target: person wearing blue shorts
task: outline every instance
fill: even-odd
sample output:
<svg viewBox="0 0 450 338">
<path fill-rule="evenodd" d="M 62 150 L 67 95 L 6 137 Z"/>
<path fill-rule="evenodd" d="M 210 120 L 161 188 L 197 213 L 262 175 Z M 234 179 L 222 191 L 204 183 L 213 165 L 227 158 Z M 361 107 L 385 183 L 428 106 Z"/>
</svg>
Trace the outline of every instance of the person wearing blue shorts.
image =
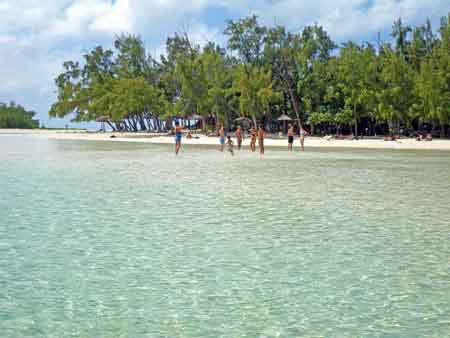
<svg viewBox="0 0 450 338">
<path fill-rule="evenodd" d="M 225 136 L 224 127 L 222 123 L 221 126 L 219 130 L 219 139 L 221 147 L 220 146 L 220 151 L 222 152 L 224 151 L 225 141 Z"/>
<path fill-rule="evenodd" d="M 175 154 L 178 155 L 181 145 L 182 134 L 182 130 L 183 128 L 181 127 L 179 121 L 175 122 Z"/>
</svg>

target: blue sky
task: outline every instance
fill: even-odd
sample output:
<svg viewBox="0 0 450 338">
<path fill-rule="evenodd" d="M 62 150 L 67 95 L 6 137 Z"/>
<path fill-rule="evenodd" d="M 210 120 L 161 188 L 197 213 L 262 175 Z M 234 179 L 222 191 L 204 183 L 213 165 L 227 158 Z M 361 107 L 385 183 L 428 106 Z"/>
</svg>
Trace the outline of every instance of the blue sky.
<svg viewBox="0 0 450 338">
<path fill-rule="evenodd" d="M 46 126 L 64 126 L 69 121 L 48 118 L 47 112 L 55 97 L 54 77 L 61 71 L 62 62 L 66 60 L 78 60 L 84 52 L 99 44 L 110 47 L 115 34 L 123 32 L 138 34 L 142 37 L 151 53 L 156 56 L 163 52 L 165 39 L 177 31 L 187 31 L 192 39 L 202 44 L 209 40 L 225 42 L 222 33 L 226 19 L 235 19 L 255 13 L 265 25 L 282 24 L 293 30 L 298 30 L 308 24 L 317 23 L 325 27 L 333 39 L 338 42 L 350 39 L 374 41 L 378 31 L 387 39 L 393 20 L 401 16 L 407 24 L 422 24 L 428 16 L 436 25 L 441 17 L 450 11 L 450 0 L 241 0 L 80 0 L 0 0 L 0 102 L 15 101 L 37 112 L 40 119 Z"/>
</svg>

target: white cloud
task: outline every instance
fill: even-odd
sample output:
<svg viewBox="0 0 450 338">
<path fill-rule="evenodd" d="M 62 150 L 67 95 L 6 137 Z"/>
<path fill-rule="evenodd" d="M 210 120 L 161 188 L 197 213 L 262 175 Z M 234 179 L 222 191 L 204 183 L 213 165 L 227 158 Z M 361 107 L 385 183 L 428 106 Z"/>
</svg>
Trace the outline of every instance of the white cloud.
<svg viewBox="0 0 450 338">
<path fill-rule="evenodd" d="M 389 31 L 394 20 L 401 16 L 406 23 L 423 23 L 427 16 L 434 18 L 444 15 L 450 11 L 450 3 L 446 0 L 324 0 L 308 1 L 288 0 L 266 1 L 263 6 L 252 4 L 252 9 L 266 24 L 281 23 L 292 29 L 299 29 L 305 25 L 317 23 L 323 26 L 333 38 L 338 39 L 359 38 L 382 31 Z"/>
<path fill-rule="evenodd" d="M 107 15 L 110 10 L 109 5 L 101 1 L 78 0 L 63 10 L 63 12 L 51 21 L 45 32 L 50 35 L 66 37 L 65 36 L 81 34 L 91 31 L 91 25 L 102 16 Z"/>
<path fill-rule="evenodd" d="M 394 19 L 402 15 L 406 23 L 422 23 L 428 15 L 434 20 L 450 11 L 450 3 L 446 0 L 318 0 L 314 1 L 304 0 L 94 0 L 0 0 L 0 101 L 14 99 L 39 111 L 41 117 L 46 116 L 49 104 L 54 98 L 53 79 L 61 69 L 62 62 L 69 59 L 79 59 L 82 53 L 98 44 L 111 46 L 114 34 L 125 32 L 140 34 L 147 43 L 149 51 L 154 55 L 159 55 L 165 51 L 164 43 L 166 38 L 176 32 L 187 31 L 194 41 L 203 44 L 212 40 L 225 44 L 224 38 L 221 34 L 226 14 L 217 22 L 212 23 L 208 15 L 208 9 L 221 9 L 237 18 L 257 13 L 263 23 L 271 25 L 275 22 L 297 30 L 308 24 L 317 23 L 323 25 L 334 39 L 372 37 L 379 31 L 389 32 Z"/>
<path fill-rule="evenodd" d="M 114 4 L 108 7 L 106 11 L 97 17 L 92 23 L 89 28 L 94 31 L 103 32 L 111 34 L 115 34 L 119 32 L 131 32 L 135 30 L 133 26 L 132 20 L 133 16 L 131 10 L 130 2 L 133 1 L 124 0 L 122 1 L 118 1 Z"/>
</svg>

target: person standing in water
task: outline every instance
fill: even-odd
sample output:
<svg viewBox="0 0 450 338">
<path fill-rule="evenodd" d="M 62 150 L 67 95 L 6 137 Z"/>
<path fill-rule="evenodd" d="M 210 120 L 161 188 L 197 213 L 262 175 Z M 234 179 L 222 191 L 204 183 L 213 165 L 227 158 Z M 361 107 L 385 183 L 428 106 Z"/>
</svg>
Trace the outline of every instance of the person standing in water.
<svg viewBox="0 0 450 338">
<path fill-rule="evenodd" d="M 236 131 L 236 134 L 238 150 L 241 150 L 242 143 L 243 139 L 243 135 L 242 130 L 240 126 L 239 125 Z"/>
<path fill-rule="evenodd" d="M 220 147 L 220 151 L 222 152 L 224 151 L 225 141 L 225 136 L 224 127 L 222 123 L 221 126 L 219 130 L 219 135 Z"/>
<path fill-rule="evenodd" d="M 264 154 L 264 143 L 265 131 L 262 125 L 261 124 L 258 130 L 258 141 L 260 152 L 260 157 L 262 158 Z"/>
<path fill-rule="evenodd" d="M 230 152 L 232 156 L 234 156 L 233 143 L 233 142 L 230 136 L 227 136 L 227 148 L 229 152 Z"/>
<path fill-rule="evenodd" d="M 182 127 L 178 121 L 176 121 L 175 124 L 175 130 L 174 128 L 175 134 L 175 154 L 178 155 L 181 146 L 182 132 Z"/>
<path fill-rule="evenodd" d="M 255 128 L 256 127 L 252 127 L 250 131 L 251 135 L 250 147 L 252 152 L 255 152 L 256 148 L 256 142 L 257 132 Z"/>
<path fill-rule="evenodd" d="M 303 127 L 301 124 L 299 128 L 300 143 L 302 151 L 304 151 L 304 143 L 305 137 L 308 133 L 307 132 Z"/>
<path fill-rule="evenodd" d="M 292 125 L 289 125 L 288 134 L 288 150 L 291 151 L 292 151 L 293 147 L 294 137 L 294 129 Z"/>
</svg>

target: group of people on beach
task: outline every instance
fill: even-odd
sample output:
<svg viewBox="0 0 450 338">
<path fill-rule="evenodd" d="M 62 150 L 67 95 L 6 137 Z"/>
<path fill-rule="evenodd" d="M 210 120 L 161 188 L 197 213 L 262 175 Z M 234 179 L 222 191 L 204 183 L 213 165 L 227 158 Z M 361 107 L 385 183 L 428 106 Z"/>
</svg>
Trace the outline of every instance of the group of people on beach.
<svg viewBox="0 0 450 338">
<path fill-rule="evenodd" d="M 264 154 L 264 145 L 265 131 L 262 125 L 257 129 L 253 126 L 250 130 L 251 137 L 250 144 L 250 148 L 252 152 L 256 152 L 256 141 L 258 138 L 258 143 L 260 151 L 261 158 Z M 241 150 L 244 137 L 244 133 L 241 127 L 239 125 L 235 133 L 237 144 L 238 150 Z M 220 151 L 224 152 L 225 140 L 225 132 L 224 127 L 222 124 L 219 129 Z M 234 143 L 229 134 L 226 141 L 227 149 L 234 156 Z"/>
<path fill-rule="evenodd" d="M 256 143 L 258 142 L 260 157 L 263 158 L 265 150 L 264 145 L 264 141 L 266 133 L 262 124 L 258 128 L 252 127 L 250 130 L 250 148 L 252 152 L 256 152 Z M 234 155 L 234 143 L 230 135 L 226 135 L 226 133 L 223 124 L 221 124 L 218 132 L 220 147 L 219 149 L 222 153 L 225 149 L 225 145 L 227 147 L 227 151 Z M 178 155 L 181 147 L 182 134 L 183 128 L 178 121 L 175 124 L 174 132 L 175 136 L 175 154 Z M 292 151 L 293 149 L 295 130 L 293 125 L 289 125 L 287 134 L 288 138 L 288 150 Z M 244 137 L 244 132 L 239 125 L 235 132 L 238 150 L 241 150 Z M 304 151 L 304 144 L 305 136 L 309 133 L 300 124 L 298 132 L 301 149 Z"/>
<path fill-rule="evenodd" d="M 426 133 L 426 134 L 418 132 L 416 136 L 416 140 L 419 141 L 432 141 L 433 138 L 432 137 L 431 133 Z"/>
</svg>

